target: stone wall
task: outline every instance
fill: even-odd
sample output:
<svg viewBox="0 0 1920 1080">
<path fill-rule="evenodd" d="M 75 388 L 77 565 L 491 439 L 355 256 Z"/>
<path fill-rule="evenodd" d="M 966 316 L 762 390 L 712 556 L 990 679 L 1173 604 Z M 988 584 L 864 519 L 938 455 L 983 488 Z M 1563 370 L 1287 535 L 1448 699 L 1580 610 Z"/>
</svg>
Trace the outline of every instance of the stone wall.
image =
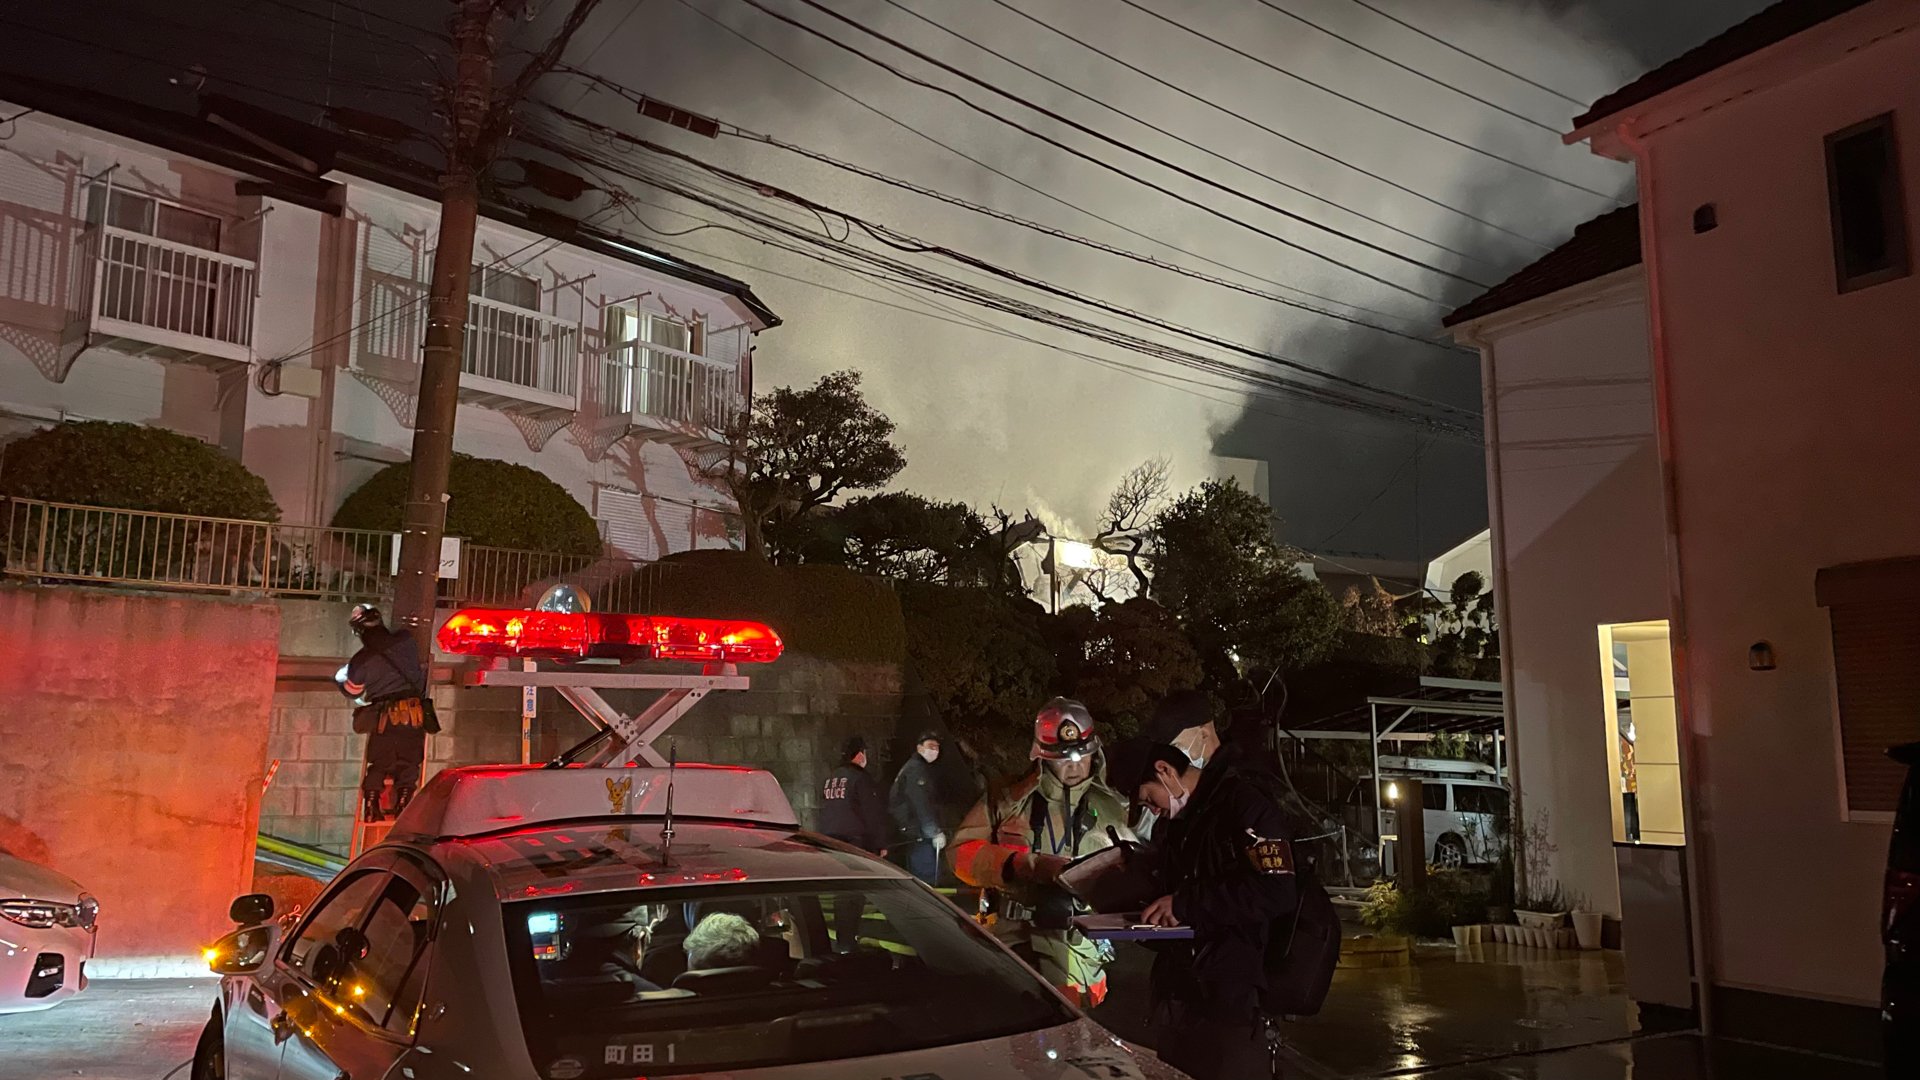
<svg viewBox="0 0 1920 1080">
<path fill-rule="evenodd" d="M 213 597 L 85 589 L 0 586 L 0 795 L 0 847 L 72 877 L 101 901 L 98 956 L 88 964 L 89 974 L 145 975 L 203 973 L 198 950 L 227 929 L 227 904 L 250 885 L 280 618 L 275 606 Z"/>
</svg>

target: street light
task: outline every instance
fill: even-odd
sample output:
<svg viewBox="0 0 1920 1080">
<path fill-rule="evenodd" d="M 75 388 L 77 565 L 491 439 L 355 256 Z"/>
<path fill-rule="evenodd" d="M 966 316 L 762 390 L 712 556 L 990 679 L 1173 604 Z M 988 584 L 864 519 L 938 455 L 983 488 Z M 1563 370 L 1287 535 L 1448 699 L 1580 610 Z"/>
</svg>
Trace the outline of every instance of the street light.
<svg viewBox="0 0 1920 1080">
<path fill-rule="evenodd" d="M 1072 569 L 1094 569 L 1098 565 L 1095 550 L 1092 545 L 1076 540 L 1056 540 L 1056 556 L 1060 564 Z"/>
</svg>

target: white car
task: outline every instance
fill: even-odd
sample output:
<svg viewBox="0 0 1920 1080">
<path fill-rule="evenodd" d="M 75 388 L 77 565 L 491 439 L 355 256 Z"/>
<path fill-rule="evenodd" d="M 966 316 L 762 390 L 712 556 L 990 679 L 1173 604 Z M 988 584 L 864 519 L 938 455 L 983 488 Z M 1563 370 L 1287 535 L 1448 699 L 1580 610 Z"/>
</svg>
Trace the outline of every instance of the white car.
<svg viewBox="0 0 1920 1080">
<path fill-rule="evenodd" d="M 244 926 L 209 950 L 223 985 L 195 1056 L 193 1080 L 591 1080 L 675 1075 L 798 1080 L 1025 1078 L 1032 1080 L 1177 1080 L 1181 1075 L 1100 1029 L 956 907 L 895 866 L 801 829 L 774 777 L 759 770 L 681 765 L 678 769 L 495 766 L 445 770 L 424 787 L 396 822 L 387 842 L 350 863 L 305 912 L 277 918 L 266 896 L 240 897 L 232 913 Z M 738 935 L 728 962 L 691 970 L 682 938 L 717 912 Z"/>
<path fill-rule="evenodd" d="M 0 1014 L 46 1010 L 86 988 L 85 964 L 93 955 L 98 905 L 75 881 L 48 868 L 0 851 Z"/>
</svg>

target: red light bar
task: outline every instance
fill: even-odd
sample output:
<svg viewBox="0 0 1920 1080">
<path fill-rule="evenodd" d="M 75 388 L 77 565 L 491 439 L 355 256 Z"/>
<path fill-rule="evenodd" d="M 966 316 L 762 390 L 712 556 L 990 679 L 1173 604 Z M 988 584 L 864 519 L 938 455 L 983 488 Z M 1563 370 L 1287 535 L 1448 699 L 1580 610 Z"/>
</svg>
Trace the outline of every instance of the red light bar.
<svg viewBox="0 0 1920 1080">
<path fill-rule="evenodd" d="M 661 616 L 470 608 L 453 613 L 436 636 L 440 649 L 453 654 L 509 658 L 667 660 L 698 662 L 769 663 L 782 655 L 784 645 L 772 628 L 758 622 Z"/>
</svg>

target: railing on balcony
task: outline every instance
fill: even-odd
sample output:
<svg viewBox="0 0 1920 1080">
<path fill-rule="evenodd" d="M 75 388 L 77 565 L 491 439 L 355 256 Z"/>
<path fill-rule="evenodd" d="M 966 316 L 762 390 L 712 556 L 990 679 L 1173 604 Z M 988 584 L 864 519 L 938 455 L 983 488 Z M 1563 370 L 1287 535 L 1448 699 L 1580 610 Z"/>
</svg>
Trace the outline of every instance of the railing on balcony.
<svg viewBox="0 0 1920 1080">
<path fill-rule="evenodd" d="M 607 353 L 606 382 L 609 403 L 614 411 L 663 420 L 711 432 L 724 432 L 743 406 L 736 365 L 656 346 L 628 343 Z"/>
<path fill-rule="evenodd" d="M 481 297 L 470 297 L 462 368 L 464 373 L 570 399 L 576 394 L 579 359 L 580 328 L 578 323 Z"/>
<path fill-rule="evenodd" d="M 239 360 L 248 359 L 252 342 L 257 267 L 248 260 L 105 225 L 92 231 L 88 238 L 96 268 L 91 316 L 94 330 L 112 336 L 139 340 L 160 347 Z"/>
<path fill-rule="evenodd" d="M 30 581 L 220 593 L 249 593 L 329 600 L 386 600 L 392 593 L 397 533 L 309 526 L 86 506 L 15 498 L 0 501 L 0 573 Z M 643 613 L 658 610 L 666 583 L 676 580 L 683 568 L 610 557 L 567 555 L 463 544 L 458 577 L 440 581 L 441 602 L 456 605 L 519 606 L 555 582 L 567 581 L 587 590 L 597 610 Z"/>
</svg>

